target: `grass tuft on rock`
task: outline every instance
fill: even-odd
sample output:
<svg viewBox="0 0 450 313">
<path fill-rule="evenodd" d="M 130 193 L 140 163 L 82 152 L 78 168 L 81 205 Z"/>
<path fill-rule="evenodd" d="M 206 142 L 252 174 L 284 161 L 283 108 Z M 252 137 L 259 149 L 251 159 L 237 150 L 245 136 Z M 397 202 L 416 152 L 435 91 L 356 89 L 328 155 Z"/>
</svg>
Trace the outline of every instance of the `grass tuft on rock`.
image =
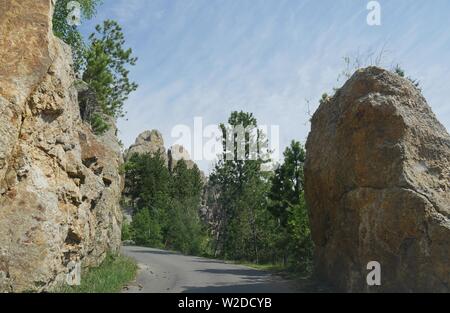
<svg viewBox="0 0 450 313">
<path fill-rule="evenodd" d="M 80 286 L 65 286 L 58 290 L 59 293 L 113 293 L 120 292 L 126 284 L 135 279 L 138 267 L 135 261 L 130 258 L 120 255 L 115 255 L 109 254 L 104 261 L 99 267 L 90 269 L 90 270 L 82 275 L 82 282 Z"/>
</svg>

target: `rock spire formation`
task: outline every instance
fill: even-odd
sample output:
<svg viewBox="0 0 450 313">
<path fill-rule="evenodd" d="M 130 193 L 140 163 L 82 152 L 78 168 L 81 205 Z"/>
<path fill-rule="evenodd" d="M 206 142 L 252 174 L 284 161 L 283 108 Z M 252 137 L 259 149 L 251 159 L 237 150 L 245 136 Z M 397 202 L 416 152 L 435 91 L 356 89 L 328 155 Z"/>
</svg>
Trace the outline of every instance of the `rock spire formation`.
<svg viewBox="0 0 450 313">
<path fill-rule="evenodd" d="M 165 161 L 167 166 L 172 170 L 174 169 L 178 161 L 183 160 L 185 161 L 188 168 L 191 169 L 197 165 L 192 160 L 187 149 L 180 145 L 175 145 L 166 150 L 163 137 L 161 133 L 157 130 L 147 130 L 140 134 L 136 139 L 134 144 L 130 146 L 126 153 L 126 159 L 128 159 L 134 154 L 147 154 L 153 156 L 159 153 Z M 205 175 L 202 173 L 203 177 Z"/>
<path fill-rule="evenodd" d="M 126 159 L 128 159 L 134 154 L 144 154 L 155 155 L 159 153 L 164 159 L 168 165 L 168 158 L 166 149 L 164 145 L 164 140 L 162 135 L 159 131 L 155 130 L 145 131 L 139 135 L 136 139 L 134 144 L 130 146 L 130 147 L 126 153 Z"/>
</svg>

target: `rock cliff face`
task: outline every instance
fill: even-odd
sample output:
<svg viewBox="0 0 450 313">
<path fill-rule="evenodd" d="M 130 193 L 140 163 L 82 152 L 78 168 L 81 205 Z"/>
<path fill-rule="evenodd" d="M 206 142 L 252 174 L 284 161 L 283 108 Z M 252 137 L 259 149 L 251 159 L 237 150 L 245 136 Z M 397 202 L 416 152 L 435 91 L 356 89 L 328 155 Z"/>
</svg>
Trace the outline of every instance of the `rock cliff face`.
<svg viewBox="0 0 450 313">
<path fill-rule="evenodd" d="M 450 136 L 436 118 L 420 93 L 409 81 L 395 74 L 375 67 L 357 71 L 336 95 L 322 103 L 312 119 L 312 130 L 307 141 L 307 158 L 305 170 L 307 200 L 310 207 L 310 215 L 313 237 L 316 247 L 316 264 L 319 277 L 328 280 L 342 291 L 365 291 L 450 292 Z M 367 265 L 371 260 L 381 263 L 381 286 L 369 287 L 366 282 Z"/>
<path fill-rule="evenodd" d="M 65 282 L 72 284 L 79 282 L 81 268 L 98 265 L 109 250 L 117 251 L 120 246 L 120 232 L 122 216 L 119 201 L 123 182 L 118 170 L 122 160 L 114 132 L 99 138 L 81 121 L 74 74 L 71 68 L 71 49 L 52 35 L 52 0 L 1 0 L 0 5 L 0 108 L 0 291 L 12 292 L 31 291 L 45 291 Z"/>
</svg>

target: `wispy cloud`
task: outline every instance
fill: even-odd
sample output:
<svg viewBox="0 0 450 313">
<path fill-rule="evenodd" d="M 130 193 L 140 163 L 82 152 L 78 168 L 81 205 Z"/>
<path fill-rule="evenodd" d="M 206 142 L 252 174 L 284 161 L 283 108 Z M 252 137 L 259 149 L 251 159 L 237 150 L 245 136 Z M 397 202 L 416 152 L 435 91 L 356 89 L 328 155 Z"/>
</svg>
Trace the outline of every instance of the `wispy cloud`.
<svg viewBox="0 0 450 313">
<path fill-rule="evenodd" d="M 127 102 L 128 120 L 120 120 L 121 137 L 127 146 L 142 130 L 156 128 L 162 131 L 168 144 L 172 143 L 170 133 L 173 126 L 180 123 L 191 125 L 195 116 L 202 116 L 206 123 L 217 123 L 225 121 L 232 109 L 245 110 L 255 113 L 261 123 L 281 125 L 281 144 L 285 146 L 293 139 L 305 140 L 309 129 L 306 99 L 311 101 L 311 110 L 315 109 L 322 94 L 341 84 L 336 80 L 344 65 L 341 58 L 359 52 L 386 50 L 384 65 L 401 64 L 409 75 L 420 80 L 426 97 L 443 124 L 450 130 L 450 110 L 446 95 L 450 78 L 450 33 L 445 26 L 450 18 L 450 2 L 444 0 L 428 1 L 410 0 L 382 1 L 382 26 L 372 28 L 366 24 L 366 1 L 236 0 L 117 0 L 108 2 L 99 9 L 98 18 L 82 27 L 87 31 L 95 23 L 107 17 L 119 20 L 123 25 L 128 41 L 139 58 L 138 66 L 132 72 L 133 78 L 139 82 L 140 88 Z"/>
</svg>

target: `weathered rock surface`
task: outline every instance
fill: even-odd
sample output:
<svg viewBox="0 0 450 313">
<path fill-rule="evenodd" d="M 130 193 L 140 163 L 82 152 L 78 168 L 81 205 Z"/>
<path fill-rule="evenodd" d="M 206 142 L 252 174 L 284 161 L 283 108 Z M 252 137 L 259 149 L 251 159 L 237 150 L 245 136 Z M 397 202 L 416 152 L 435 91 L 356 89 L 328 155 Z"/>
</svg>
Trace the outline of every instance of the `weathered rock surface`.
<svg viewBox="0 0 450 313">
<path fill-rule="evenodd" d="M 52 0 L 1 0 L 0 5 L 0 128 L 0 291 L 12 292 L 48 290 L 64 282 L 77 283 L 82 267 L 98 265 L 109 250 L 117 251 L 120 246 L 120 232 L 122 216 L 119 202 L 123 181 L 119 173 L 119 167 L 122 162 L 120 151 L 114 143 L 118 141 L 111 132 L 99 139 L 81 120 L 75 85 L 75 76 L 71 68 L 72 58 L 70 48 L 52 35 Z"/>
<path fill-rule="evenodd" d="M 313 238 L 316 245 L 316 265 L 319 278 L 326 279 L 342 291 L 363 291 L 450 292 L 450 136 L 436 118 L 420 93 L 409 81 L 395 74 L 375 67 L 360 70 L 332 97 L 322 103 L 312 119 L 312 129 L 307 142 L 306 181 L 306 195 L 309 206 Z M 366 268 L 369 261 L 378 261 L 381 265 L 382 286 L 368 287 L 366 277 L 369 272 Z"/>
<path fill-rule="evenodd" d="M 139 135 L 136 139 L 134 144 L 130 146 L 126 153 L 126 159 L 128 159 L 134 154 L 147 154 L 153 156 L 159 153 L 164 159 L 168 168 L 173 171 L 178 161 L 184 160 L 189 169 L 195 168 L 196 164 L 191 158 L 187 149 L 180 145 L 175 145 L 166 150 L 163 135 L 157 130 L 147 130 Z"/>
<path fill-rule="evenodd" d="M 174 145 L 168 150 L 169 166 L 172 171 L 176 166 L 179 161 L 184 160 L 187 167 L 187 168 L 192 169 L 196 166 L 195 162 L 191 160 L 189 153 L 183 146 L 179 145 Z"/>
<path fill-rule="evenodd" d="M 128 159 L 134 154 L 148 154 L 153 156 L 159 153 L 165 160 L 168 165 L 168 158 L 166 149 L 164 145 L 164 140 L 162 134 L 156 130 L 146 131 L 140 134 L 136 139 L 135 143 L 127 150 L 126 155 L 126 159 Z"/>
</svg>

